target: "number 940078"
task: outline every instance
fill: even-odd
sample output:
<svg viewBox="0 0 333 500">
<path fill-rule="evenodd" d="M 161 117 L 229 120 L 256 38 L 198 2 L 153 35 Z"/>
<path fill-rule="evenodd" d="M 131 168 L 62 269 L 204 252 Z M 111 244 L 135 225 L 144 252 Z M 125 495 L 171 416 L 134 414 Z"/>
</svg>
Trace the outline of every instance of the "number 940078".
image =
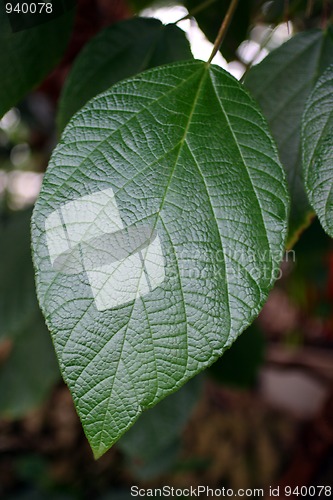
<svg viewBox="0 0 333 500">
<path fill-rule="evenodd" d="M 17 2 L 16 4 L 12 3 L 6 3 L 5 8 L 7 14 L 17 13 L 18 14 L 39 14 L 44 13 L 51 14 L 53 11 L 52 7 L 52 3 L 48 2 L 26 3 L 28 2 Z"/>
</svg>

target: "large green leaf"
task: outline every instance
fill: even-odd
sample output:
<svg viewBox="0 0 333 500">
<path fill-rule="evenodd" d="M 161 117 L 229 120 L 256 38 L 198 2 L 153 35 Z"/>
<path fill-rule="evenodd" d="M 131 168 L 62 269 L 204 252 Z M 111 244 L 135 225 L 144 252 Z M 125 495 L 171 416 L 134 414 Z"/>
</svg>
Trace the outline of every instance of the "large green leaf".
<svg viewBox="0 0 333 500">
<path fill-rule="evenodd" d="M 163 25 L 158 19 L 132 18 L 115 24 L 103 30 L 87 44 L 75 62 L 63 89 L 58 116 L 58 124 L 61 131 L 76 111 L 77 111 L 93 97 L 106 90 L 115 83 L 152 67 L 187 59 L 192 57 L 188 40 L 184 32 L 174 25 Z"/>
<path fill-rule="evenodd" d="M 307 102 L 303 118 L 302 143 L 304 177 L 309 201 L 316 212 L 323 227 L 328 234 L 333 238 L 333 64 L 326 71 L 319 80 L 313 90 Z"/>
<path fill-rule="evenodd" d="M 93 100 L 73 117 L 51 159 L 32 219 L 34 259 L 39 300 L 54 341 L 64 377 L 69 386 L 95 456 L 99 457 L 132 425 L 142 412 L 182 386 L 185 382 L 217 359 L 259 312 L 273 284 L 284 248 L 288 199 L 283 171 L 265 121 L 253 100 L 236 80 L 220 68 L 196 61 L 160 67 L 118 84 Z"/>
<path fill-rule="evenodd" d="M 329 64 L 333 63 L 333 30 L 331 26 L 326 32 L 315 30 L 298 34 L 277 49 L 270 53 L 261 63 L 250 70 L 244 83 L 262 107 L 263 112 L 267 119 L 278 146 L 281 161 L 286 170 L 291 198 L 291 207 L 288 246 L 292 246 L 297 239 L 300 232 L 309 224 L 313 213 L 306 196 L 302 175 L 301 146 L 301 122 L 306 100 L 317 79 Z"/>
<path fill-rule="evenodd" d="M 0 117 L 13 106 L 17 104 L 25 95 L 42 81 L 60 59 L 67 45 L 71 31 L 73 20 L 73 11 L 67 12 L 54 20 L 21 31 L 13 32 L 5 8 L 6 2 L 0 2 L 0 66 L 1 70 L 0 91 Z"/>
</svg>

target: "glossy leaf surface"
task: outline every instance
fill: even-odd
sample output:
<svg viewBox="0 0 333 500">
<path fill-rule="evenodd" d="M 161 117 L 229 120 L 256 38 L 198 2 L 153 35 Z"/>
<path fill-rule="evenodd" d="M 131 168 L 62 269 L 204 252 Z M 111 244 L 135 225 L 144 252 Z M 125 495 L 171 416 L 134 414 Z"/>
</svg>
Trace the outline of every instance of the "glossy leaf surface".
<svg viewBox="0 0 333 500">
<path fill-rule="evenodd" d="M 92 101 L 73 117 L 51 159 L 32 220 L 34 257 L 39 300 L 54 341 L 64 377 L 72 392 L 78 412 L 96 457 L 100 456 L 131 426 L 144 410 L 153 406 L 217 359 L 258 314 L 274 282 L 284 248 L 288 200 L 284 174 L 266 124 L 257 106 L 240 84 L 222 69 L 199 62 L 186 62 L 154 69 L 116 85 Z M 151 235 L 144 246 L 129 238 L 132 254 L 119 255 L 116 251 L 117 238 L 143 233 L 149 227 Z"/>
</svg>

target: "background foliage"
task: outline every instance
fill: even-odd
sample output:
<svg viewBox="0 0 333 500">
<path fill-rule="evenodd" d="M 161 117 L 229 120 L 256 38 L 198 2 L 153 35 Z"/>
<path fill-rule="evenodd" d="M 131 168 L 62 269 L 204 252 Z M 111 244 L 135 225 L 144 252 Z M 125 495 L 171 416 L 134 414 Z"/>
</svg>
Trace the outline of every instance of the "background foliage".
<svg viewBox="0 0 333 500">
<path fill-rule="evenodd" d="M 42 176 L 59 134 L 73 114 L 93 97 L 123 79 L 159 65 L 192 58 L 189 43 L 179 26 L 145 18 L 126 20 L 146 8 L 157 9 L 153 3 L 136 1 L 126 3 L 79 0 L 77 8 L 47 23 L 13 34 L 2 4 L 0 8 L 0 63 L 3 75 L 0 84 L 0 193 L 1 197 L 0 322 L 0 494 L 9 498 L 128 498 L 128 486 L 136 482 L 146 485 L 206 483 L 212 485 L 231 484 L 235 487 L 266 485 L 281 481 L 329 484 L 332 468 L 332 438 L 324 433 L 319 446 L 312 433 L 329 419 L 332 381 L 332 333 L 333 265 L 331 243 L 316 220 L 307 231 L 316 211 L 326 232 L 332 233 L 332 136 L 331 111 L 333 47 L 332 8 L 329 2 L 297 0 L 268 2 L 249 0 L 240 3 L 221 48 L 221 54 L 230 64 L 227 70 L 235 70 L 260 106 L 278 146 L 280 159 L 287 174 L 291 203 L 288 246 L 295 249 L 296 257 L 282 263 L 283 274 L 258 320 L 200 380 L 196 378 L 141 417 L 113 450 L 94 465 L 72 405 L 72 400 L 62 382 L 50 337 L 37 304 L 30 253 L 30 220 L 32 204 L 37 196 Z M 297 409 L 278 395 L 278 381 L 267 389 L 275 369 L 294 379 L 295 369 L 307 381 L 312 377 L 305 399 L 310 400 L 310 385 L 319 383 L 312 398 L 317 417 L 300 402 Z M 208 39 L 213 41 L 229 2 L 218 0 L 202 4 L 190 1 L 184 4 Z M 310 458 L 299 443 L 315 447 L 316 451 Z M 300 423 L 309 418 L 306 436 L 300 434 Z M 318 150 L 316 164 L 310 164 L 308 160 L 312 152 Z M 289 33 L 284 27 L 289 19 Z M 314 191 L 316 183 L 323 188 Z M 300 471 L 307 469 L 305 478 Z"/>
</svg>

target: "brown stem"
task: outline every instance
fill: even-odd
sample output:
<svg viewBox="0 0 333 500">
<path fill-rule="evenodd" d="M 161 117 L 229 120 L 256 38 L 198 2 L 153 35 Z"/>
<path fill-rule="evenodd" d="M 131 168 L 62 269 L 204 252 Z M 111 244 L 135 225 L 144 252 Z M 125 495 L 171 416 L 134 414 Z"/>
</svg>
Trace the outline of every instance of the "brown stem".
<svg viewBox="0 0 333 500">
<path fill-rule="evenodd" d="M 192 9 L 194 10 L 189 11 L 189 13 L 181 18 L 174 23 L 177 24 L 182 21 L 189 19 L 204 10 L 212 4 L 216 2 L 218 0 L 205 0 L 203 3 Z"/>
<path fill-rule="evenodd" d="M 234 13 L 238 4 L 238 0 L 231 0 L 231 2 L 227 12 L 222 23 L 216 39 L 214 43 L 213 49 L 211 54 L 207 62 L 207 65 L 209 65 L 215 56 L 219 49 L 222 43 L 229 26 L 232 19 Z"/>
</svg>

